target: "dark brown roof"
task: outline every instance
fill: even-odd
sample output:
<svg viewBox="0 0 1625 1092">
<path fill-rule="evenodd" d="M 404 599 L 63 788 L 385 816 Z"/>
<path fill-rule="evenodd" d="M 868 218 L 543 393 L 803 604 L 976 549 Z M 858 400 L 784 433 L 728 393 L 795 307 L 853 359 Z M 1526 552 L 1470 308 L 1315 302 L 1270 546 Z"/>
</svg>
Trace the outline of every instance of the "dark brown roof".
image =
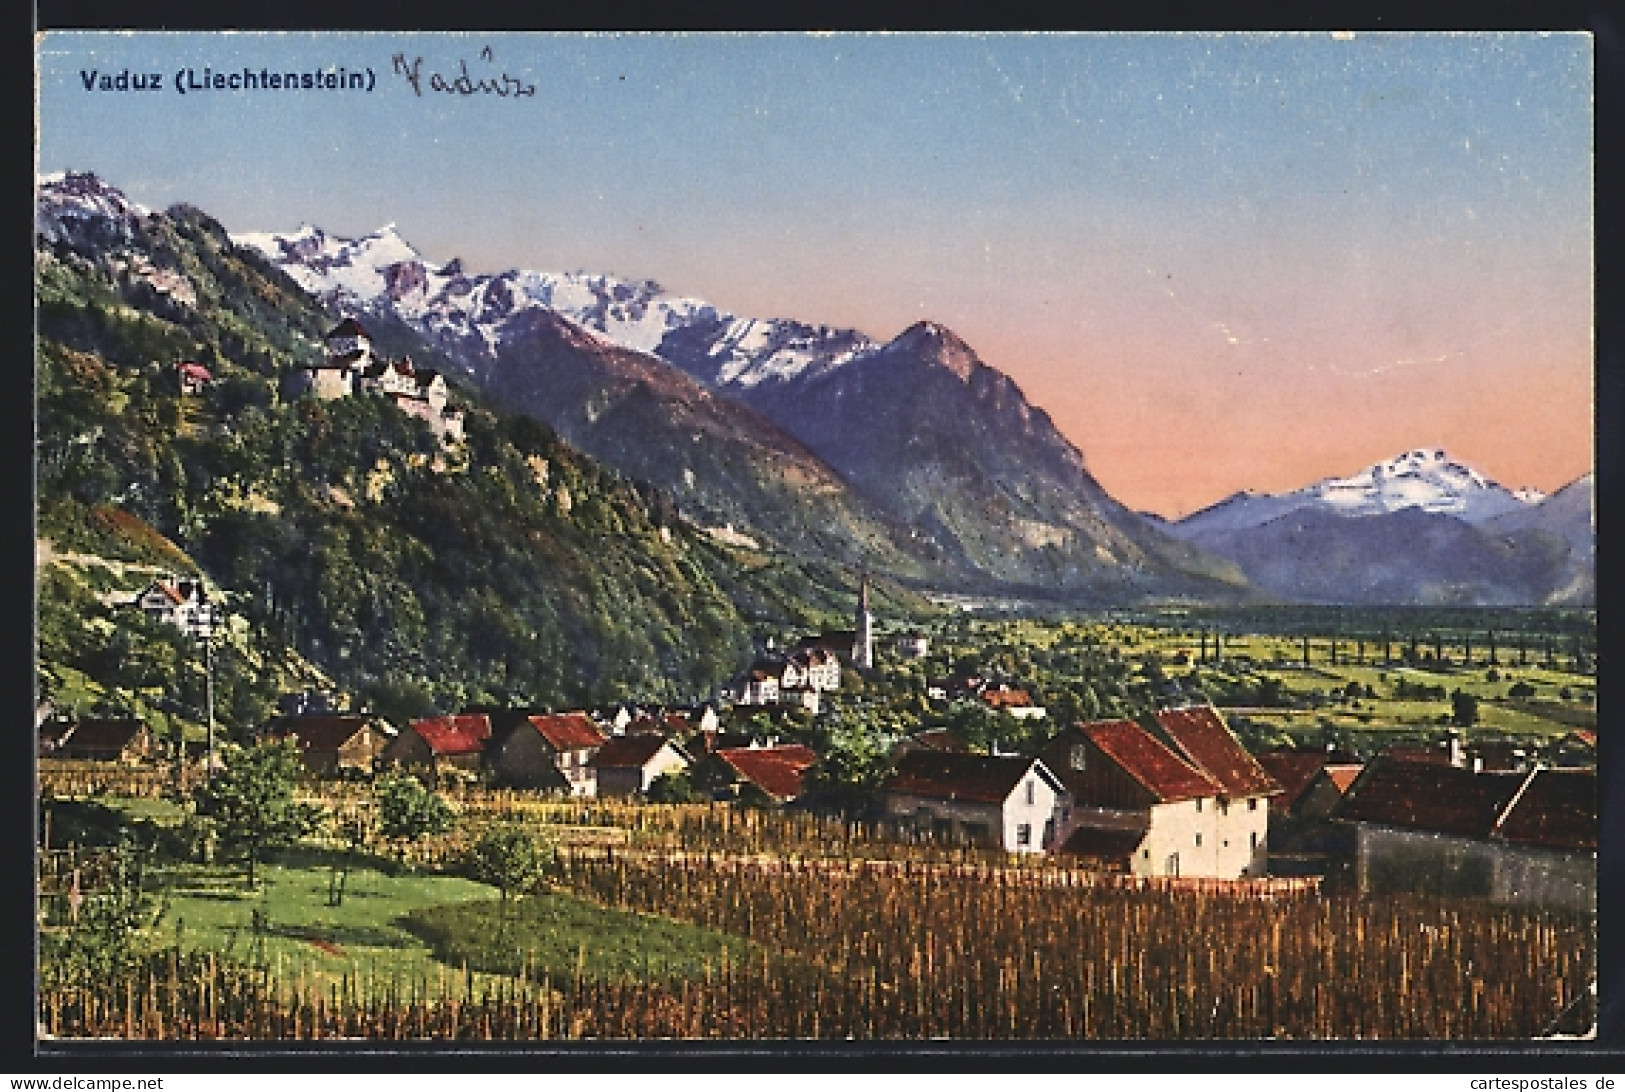
<svg viewBox="0 0 1625 1092">
<path fill-rule="evenodd" d="M 1084 858 L 1107 861 L 1123 861 L 1132 857 L 1138 849 L 1146 834 L 1146 828 L 1125 828 L 1084 826 L 1076 829 L 1059 848 L 1058 853 Z"/>
<path fill-rule="evenodd" d="M 80 720 L 74 726 L 62 745 L 74 749 L 123 750 L 147 728 L 143 720 L 131 718 L 99 718 Z"/>
<path fill-rule="evenodd" d="M 325 338 L 330 340 L 338 337 L 355 336 L 368 337 L 367 333 L 363 326 L 353 317 L 347 317 L 326 333 Z"/>
<path fill-rule="evenodd" d="M 936 728 L 919 731 L 908 738 L 913 742 L 926 749 L 948 752 L 968 753 L 970 748 L 967 742 L 958 734 L 948 728 Z"/>
<path fill-rule="evenodd" d="M 481 752 L 491 735 L 491 720 L 486 714 L 466 714 L 423 719 L 411 721 L 411 727 L 437 755 L 461 755 Z"/>
<path fill-rule="evenodd" d="M 1003 803 L 1036 763 L 1037 759 L 1021 756 L 986 756 L 922 749 L 908 752 L 899 758 L 893 770 L 881 784 L 883 791 L 937 799 L 960 800 L 983 803 Z"/>
<path fill-rule="evenodd" d="M 772 747 L 723 748 L 713 752 L 717 758 L 725 762 L 743 778 L 753 783 L 774 798 L 782 800 L 793 799 L 801 794 L 804 774 L 817 760 L 817 756 L 811 749 L 801 745 L 785 745 Z"/>
<path fill-rule="evenodd" d="M 1450 755 L 1445 746 L 1437 745 L 1405 744 L 1395 744 L 1385 748 L 1378 757 L 1390 758 L 1395 760 L 1443 765 L 1450 765 Z"/>
<path fill-rule="evenodd" d="M 1338 818 L 1355 822 L 1480 838 L 1487 837 L 1504 809 L 1528 775 L 1496 772 L 1477 773 L 1460 767 L 1428 761 L 1414 761 L 1381 756 L 1370 763 L 1346 793 L 1336 813 Z"/>
<path fill-rule="evenodd" d="M 1211 705 L 1158 711 L 1155 718 L 1158 726 L 1168 735 L 1185 758 L 1220 783 L 1228 795 L 1235 797 L 1274 795 L 1281 792 L 1281 787 L 1241 744 Z"/>
<path fill-rule="evenodd" d="M 1191 765 L 1132 719 L 1083 723 L 1077 727 L 1097 748 L 1127 774 L 1163 802 L 1218 796 L 1225 793 L 1224 787 L 1212 777 Z"/>
<path fill-rule="evenodd" d="M 266 733 L 268 738 L 293 738 L 304 752 L 336 752 L 371 722 L 372 717 L 356 715 L 323 715 L 319 716 L 292 716 L 279 718 L 271 723 Z"/>
<path fill-rule="evenodd" d="M 587 764 L 594 768 L 625 768 L 642 769 L 668 743 L 664 737 L 656 734 L 641 733 L 612 737 L 599 748 Z"/>
<path fill-rule="evenodd" d="M 1596 849 L 1598 822 L 1595 769 L 1539 769 L 1531 773 L 1527 783 L 1502 816 L 1493 836 L 1505 841 L 1561 849 Z"/>
<path fill-rule="evenodd" d="M 1326 753 L 1321 751 L 1271 751 L 1258 754 L 1255 759 L 1282 788 L 1283 792 L 1277 801 L 1282 807 L 1291 808 L 1310 787 L 1326 763 Z"/>
<path fill-rule="evenodd" d="M 560 751 L 598 747 L 605 743 L 606 738 L 594 722 L 584 712 L 532 716 L 528 718 L 529 722 L 554 749 Z"/>
</svg>

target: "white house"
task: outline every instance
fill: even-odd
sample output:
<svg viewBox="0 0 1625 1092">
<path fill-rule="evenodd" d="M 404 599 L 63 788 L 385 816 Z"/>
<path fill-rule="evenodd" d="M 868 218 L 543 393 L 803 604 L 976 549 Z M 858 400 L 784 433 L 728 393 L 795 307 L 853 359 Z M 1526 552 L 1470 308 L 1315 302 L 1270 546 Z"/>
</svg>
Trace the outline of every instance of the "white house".
<svg viewBox="0 0 1625 1092">
<path fill-rule="evenodd" d="M 1097 862 L 1105 867 L 1153 876 L 1198 876 L 1231 879 L 1264 874 L 1267 864 L 1268 798 L 1280 790 L 1210 709 L 1162 712 L 1154 723 L 1168 731 L 1166 738 L 1131 720 L 1083 723 L 1061 732 L 1041 752 L 1069 790 L 1072 807 L 1060 840 L 1063 852 Z"/>
<path fill-rule="evenodd" d="M 171 625 L 196 638 L 205 637 L 215 620 L 212 606 L 208 602 L 202 582 L 194 579 L 177 579 L 171 576 L 154 581 L 135 598 L 134 603 L 147 617 Z"/>
<path fill-rule="evenodd" d="M 902 754 L 879 788 L 886 816 L 946 841 L 958 841 L 1001 848 L 1013 853 L 1040 853 L 1054 849 L 1068 807 L 1066 788 L 1041 760 L 1017 756 L 987 756 L 922 749 Z"/>
<path fill-rule="evenodd" d="M 634 733 L 613 737 L 596 750 L 587 763 L 595 775 L 597 797 L 626 797 L 646 792 L 655 779 L 664 774 L 680 772 L 690 765 L 690 758 L 679 746 L 659 735 Z"/>
</svg>

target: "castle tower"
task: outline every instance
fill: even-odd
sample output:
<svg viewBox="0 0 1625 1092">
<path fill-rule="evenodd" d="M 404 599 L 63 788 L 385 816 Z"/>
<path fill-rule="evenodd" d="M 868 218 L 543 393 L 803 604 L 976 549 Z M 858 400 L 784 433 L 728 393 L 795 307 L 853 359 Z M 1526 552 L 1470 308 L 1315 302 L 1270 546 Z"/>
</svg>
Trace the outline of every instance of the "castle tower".
<svg viewBox="0 0 1625 1092">
<path fill-rule="evenodd" d="M 852 658 L 855 667 L 870 670 L 873 666 L 873 618 L 870 608 L 868 580 L 866 574 L 861 578 L 859 602 L 857 610 Z"/>
</svg>

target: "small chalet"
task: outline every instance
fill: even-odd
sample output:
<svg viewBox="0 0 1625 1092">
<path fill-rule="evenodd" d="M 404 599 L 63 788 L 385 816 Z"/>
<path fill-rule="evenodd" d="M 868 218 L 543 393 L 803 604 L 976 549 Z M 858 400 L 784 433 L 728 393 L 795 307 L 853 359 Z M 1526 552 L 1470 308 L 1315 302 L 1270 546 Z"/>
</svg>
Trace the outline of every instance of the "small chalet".
<svg viewBox="0 0 1625 1092">
<path fill-rule="evenodd" d="M 51 721 L 40 728 L 40 752 L 42 756 L 75 760 L 107 762 L 136 763 L 147 757 L 153 746 L 151 733 L 145 722 L 136 718 L 97 718 L 72 721 Z"/>
<path fill-rule="evenodd" d="M 664 774 L 680 772 L 690 765 L 690 758 L 678 745 L 658 734 L 630 733 L 612 737 L 594 752 L 588 763 L 594 775 L 597 797 L 631 797 L 646 792 L 655 779 Z"/>
<path fill-rule="evenodd" d="M 509 786 L 562 791 L 572 796 L 589 797 L 596 795 L 596 777 L 590 759 L 609 739 L 585 711 L 528 716 L 510 733 L 497 750 L 492 763 L 493 772 L 497 782 Z"/>
<path fill-rule="evenodd" d="M 986 756 L 922 749 L 903 754 L 879 787 L 885 815 L 943 840 L 1000 848 L 1012 853 L 1037 853 L 1053 850 L 1067 809 L 1067 789 L 1042 760 L 1017 756 Z"/>
<path fill-rule="evenodd" d="M 434 781 L 446 769 L 457 769 L 476 774 L 482 769 L 487 743 L 492 735 L 491 718 L 484 714 L 464 714 L 414 720 L 384 747 L 379 757 L 380 765 L 424 769 Z"/>
<path fill-rule="evenodd" d="M 1034 704 L 1028 691 L 1002 683 L 982 689 L 977 695 L 983 703 L 991 709 L 1008 714 L 1018 719 L 1041 719 L 1047 715 L 1045 708 Z"/>
<path fill-rule="evenodd" d="M 717 800 L 745 799 L 752 796 L 776 803 L 786 803 L 802 795 L 804 775 L 819 757 L 810 748 L 794 744 L 758 746 L 754 743 L 748 746 L 716 748 L 694 763 L 690 775 L 695 788 Z"/>
<path fill-rule="evenodd" d="M 386 748 L 399 733 L 382 718 L 372 715 L 329 715 L 280 716 L 269 724 L 263 736 L 268 739 L 291 739 L 296 743 L 306 770 L 318 776 L 330 776 L 346 771 L 369 773 L 374 770 Z"/>
<path fill-rule="evenodd" d="M 202 581 L 189 578 L 181 579 L 167 577 L 153 581 L 132 602 L 149 618 L 176 627 L 191 636 L 200 638 L 210 632 L 213 616 Z"/>
<path fill-rule="evenodd" d="M 1356 834 L 1356 880 L 1362 893 L 1414 892 L 1486 899 L 1495 903 L 1594 911 L 1596 889 L 1597 803 L 1595 770 L 1538 767 L 1526 772 L 1477 771 L 1447 764 L 1380 757 L 1372 762 L 1350 788 L 1335 818 L 1354 827 Z"/>
<path fill-rule="evenodd" d="M 190 396 L 200 394 L 213 383 L 213 378 L 208 369 L 199 363 L 191 361 L 180 361 L 175 366 L 179 393 L 184 396 Z"/>
</svg>

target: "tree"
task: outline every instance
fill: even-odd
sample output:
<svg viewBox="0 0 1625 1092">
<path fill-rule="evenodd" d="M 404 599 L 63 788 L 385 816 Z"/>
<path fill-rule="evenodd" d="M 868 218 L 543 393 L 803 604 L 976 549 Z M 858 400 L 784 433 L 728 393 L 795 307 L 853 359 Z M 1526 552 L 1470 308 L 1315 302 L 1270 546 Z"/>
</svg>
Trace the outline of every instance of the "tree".
<svg viewBox="0 0 1625 1092">
<path fill-rule="evenodd" d="M 396 847 L 397 862 L 404 863 L 406 846 L 428 836 L 446 832 L 455 825 L 456 815 L 441 797 L 425 789 L 415 777 L 407 774 L 394 774 L 378 781 L 374 789 L 378 829 L 381 836 Z"/>
<path fill-rule="evenodd" d="M 231 752 L 225 770 L 197 789 L 194 797 L 198 815 L 212 821 L 223 851 L 246 859 L 248 888 L 254 889 L 258 865 L 267 851 L 292 844 L 315 828 L 323 814 L 321 807 L 294 799 L 293 793 L 302 765 L 293 740 L 286 738 Z"/>
<path fill-rule="evenodd" d="M 1451 701 L 1452 709 L 1450 721 L 1457 726 L 1468 727 L 1477 723 L 1479 711 L 1479 703 L 1476 696 L 1459 689 L 1451 693 Z"/>
<path fill-rule="evenodd" d="M 701 802 L 706 798 L 694 785 L 687 773 L 682 771 L 672 771 L 658 775 L 651 783 L 645 795 L 648 801 L 654 803 L 690 803 Z"/>
<path fill-rule="evenodd" d="M 467 862 L 468 871 L 472 878 L 498 888 L 505 908 L 511 895 L 521 895 L 540 879 L 550 859 L 550 854 L 527 832 L 516 827 L 494 827 L 483 835 L 470 852 Z"/>
</svg>

